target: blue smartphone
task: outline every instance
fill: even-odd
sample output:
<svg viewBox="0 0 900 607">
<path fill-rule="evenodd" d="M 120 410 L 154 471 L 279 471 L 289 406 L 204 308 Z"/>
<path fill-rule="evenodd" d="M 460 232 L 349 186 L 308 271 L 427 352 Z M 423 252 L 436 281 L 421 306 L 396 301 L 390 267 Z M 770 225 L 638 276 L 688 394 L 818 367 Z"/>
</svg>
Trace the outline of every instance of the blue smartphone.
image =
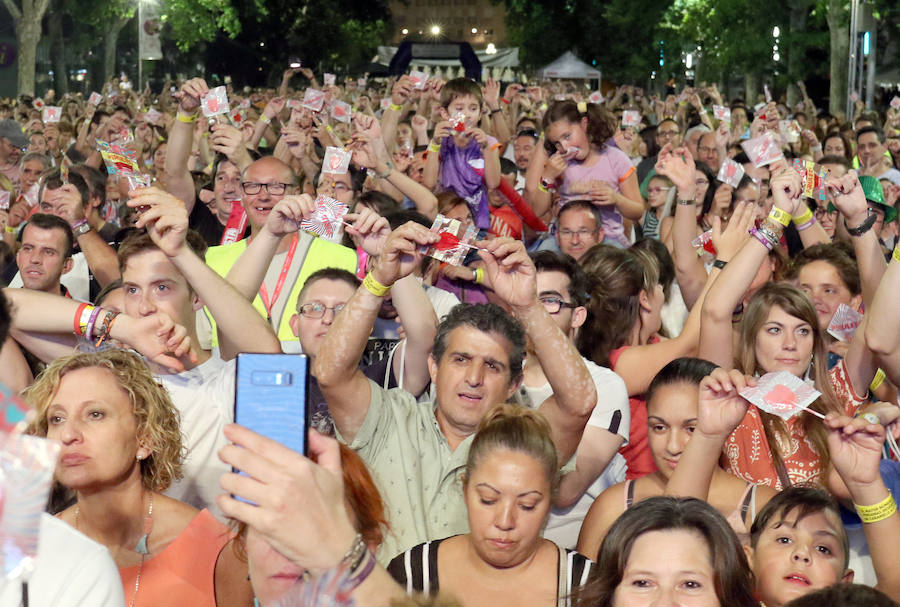
<svg viewBox="0 0 900 607">
<path fill-rule="evenodd" d="M 243 353 L 237 355 L 235 390 L 235 422 L 302 454 L 307 455 L 309 358 L 301 354 L 279 354 Z"/>
</svg>

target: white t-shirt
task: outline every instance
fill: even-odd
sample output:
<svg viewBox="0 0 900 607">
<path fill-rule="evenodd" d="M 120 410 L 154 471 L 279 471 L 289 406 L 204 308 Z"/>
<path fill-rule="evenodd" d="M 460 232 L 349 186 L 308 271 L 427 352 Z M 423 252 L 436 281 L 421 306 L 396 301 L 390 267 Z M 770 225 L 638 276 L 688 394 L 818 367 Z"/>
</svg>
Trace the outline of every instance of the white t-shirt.
<svg viewBox="0 0 900 607">
<path fill-rule="evenodd" d="M 72 256 L 73 264 L 72 269 L 61 276 L 60 283 L 65 286 L 71 296 L 74 300 L 86 302 L 90 302 L 90 272 L 86 258 L 83 253 L 79 252 Z M 8 287 L 20 288 L 24 286 L 20 273 L 18 271 L 11 281 Z"/>
<path fill-rule="evenodd" d="M 33 573 L 28 583 L 29 607 L 122 607 L 125 603 L 121 578 L 114 562 L 106 548 L 100 544 L 88 538 L 69 525 L 46 513 L 41 516 L 38 552 Z M 22 603 L 22 586 L 19 580 L 8 582 L 0 575 L 0 607 L 19 607 Z"/>
<path fill-rule="evenodd" d="M 207 508 L 219 518 L 223 517 L 214 499 L 223 492 L 219 484 L 222 474 L 231 470 L 218 457 L 218 452 L 227 442 L 224 436 L 224 426 L 234 421 L 234 390 L 235 360 L 225 361 L 214 356 L 201 365 L 178 374 L 155 376 L 168 391 L 181 416 L 181 428 L 186 454 L 183 466 L 184 478 L 171 486 L 165 493 L 170 496 L 200 509 Z"/>
<path fill-rule="evenodd" d="M 622 437 L 626 445 L 629 439 L 630 411 L 627 389 L 621 377 L 609 369 L 598 365 L 582 357 L 594 382 L 598 397 L 598 401 L 586 425 L 607 430 Z M 543 535 L 563 548 L 574 549 L 583 520 L 595 498 L 608 487 L 625 479 L 626 464 L 624 458 L 617 452 L 608 466 L 574 505 L 565 510 L 553 509 Z M 523 386 L 519 393 L 519 399 L 524 405 L 536 408 L 553 394 L 549 381 L 541 386 Z"/>
</svg>

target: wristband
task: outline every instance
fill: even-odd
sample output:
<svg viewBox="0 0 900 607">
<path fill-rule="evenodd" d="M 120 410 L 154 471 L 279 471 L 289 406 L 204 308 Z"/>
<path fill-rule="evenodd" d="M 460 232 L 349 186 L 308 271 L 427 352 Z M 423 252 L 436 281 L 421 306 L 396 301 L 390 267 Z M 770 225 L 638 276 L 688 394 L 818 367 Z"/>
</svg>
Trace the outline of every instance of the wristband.
<svg viewBox="0 0 900 607">
<path fill-rule="evenodd" d="M 677 200 L 677 204 L 679 205 L 688 206 L 692 206 L 696 203 L 695 199 L 684 199 L 678 198 Z"/>
<path fill-rule="evenodd" d="M 870 390 L 873 391 L 877 390 L 883 383 L 886 378 L 886 375 L 883 369 L 879 368 L 876 373 L 870 385 Z"/>
<path fill-rule="evenodd" d="M 847 223 L 845 218 L 844 222 L 845 227 L 849 235 L 853 237 L 858 237 L 863 235 L 872 228 L 878 217 L 873 213 L 866 218 L 860 225 L 854 228 L 850 228 Z"/>
<path fill-rule="evenodd" d="M 17 230 L 17 228 L 7 225 L 5 227 L 5 232 L 11 234 L 15 234 Z"/>
<path fill-rule="evenodd" d="M 389 105 L 389 110 L 395 111 L 399 112 L 403 110 L 403 106 L 391 102 Z"/>
<path fill-rule="evenodd" d="M 539 184 L 543 187 L 543 191 L 547 191 L 556 190 L 557 186 L 555 181 L 546 179 L 542 177 Z"/>
<path fill-rule="evenodd" d="M 331 133 L 333 132 L 333 127 L 332 129 L 331 125 L 326 125 L 326 132 Z"/>
<path fill-rule="evenodd" d="M 854 507 L 863 523 L 874 523 L 879 522 L 888 518 L 897 512 L 897 505 L 891 493 L 887 497 L 879 503 L 869 506 L 862 506 L 854 503 Z"/>
<path fill-rule="evenodd" d="M 112 326 L 119 313 L 112 310 L 107 310 L 100 328 L 100 334 L 95 344 L 96 347 L 100 347 L 109 336 L 111 332 Z"/>
<path fill-rule="evenodd" d="M 507 105 L 511 103 L 511 100 L 509 100 L 504 97 L 500 99 L 503 103 L 507 104 Z"/>
<path fill-rule="evenodd" d="M 371 551 L 367 550 L 363 556 L 365 564 L 361 567 L 357 567 L 346 581 L 341 591 L 348 593 L 356 588 L 366 580 L 375 569 L 376 560 Z"/>
<path fill-rule="evenodd" d="M 387 179 L 394 170 L 394 165 L 390 160 L 386 162 L 387 170 L 383 173 L 376 173 L 376 177 L 380 179 Z"/>
<path fill-rule="evenodd" d="M 810 221 L 810 219 L 814 218 L 814 215 L 811 209 L 807 206 L 804 208 L 806 209 L 801 215 L 797 216 L 793 216 L 792 219 L 795 224 L 804 224 Z"/>
<path fill-rule="evenodd" d="M 728 262 L 720 259 L 715 259 L 712 264 L 714 268 L 722 269 L 726 266 Z"/>
<path fill-rule="evenodd" d="M 775 206 L 773 206 L 769 213 L 768 218 L 786 227 L 791 223 L 792 218 L 790 214 Z"/>
<path fill-rule="evenodd" d="M 893 260 L 900 262 L 900 244 L 894 248 L 892 255 Z"/>
<path fill-rule="evenodd" d="M 428 147 L 428 151 L 430 152 L 439 153 L 441 149 L 441 145 L 439 144 L 435 144 L 434 142 L 430 142 Z"/>
<path fill-rule="evenodd" d="M 96 321 L 102 309 L 102 308 L 98 306 L 93 309 L 90 315 L 89 319 L 84 331 L 86 339 L 90 340 L 93 338 L 93 334 Z"/>
<path fill-rule="evenodd" d="M 91 304 L 85 303 L 81 303 L 77 308 L 73 320 L 73 331 L 75 335 L 80 336 L 84 335 L 83 327 L 86 324 L 89 317 L 89 313 L 83 325 L 80 321 L 85 311 Z"/>
<path fill-rule="evenodd" d="M 378 297 L 383 297 L 390 291 L 391 287 L 390 285 L 384 285 L 374 278 L 374 277 L 370 271 L 364 279 L 362 284 L 370 293 Z"/>
<path fill-rule="evenodd" d="M 480 267 L 474 270 L 474 282 L 480 285 L 484 283 L 484 269 Z"/>
<path fill-rule="evenodd" d="M 492 115 L 499 112 L 502 112 L 502 108 L 498 108 L 490 111 L 491 116 Z"/>
<path fill-rule="evenodd" d="M 768 237 L 759 230 L 754 228 L 749 231 L 754 237 L 770 251 L 774 249 L 774 244 L 770 241 Z"/>
<path fill-rule="evenodd" d="M 260 117 L 260 121 L 268 125 L 272 123 L 272 118 L 269 117 L 264 114 L 263 113 Z"/>
<path fill-rule="evenodd" d="M 795 226 L 799 233 L 809 228 L 817 222 L 814 216 L 812 218 L 805 222 Z"/>
<path fill-rule="evenodd" d="M 182 112 L 178 111 L 176 114 L 176 120 L 180 122 L 187 123 L 192 123 L 196 121 L 198 117 L 198 112 L 191 115 L 187 114 L 183 114 Z"/>
</svg>

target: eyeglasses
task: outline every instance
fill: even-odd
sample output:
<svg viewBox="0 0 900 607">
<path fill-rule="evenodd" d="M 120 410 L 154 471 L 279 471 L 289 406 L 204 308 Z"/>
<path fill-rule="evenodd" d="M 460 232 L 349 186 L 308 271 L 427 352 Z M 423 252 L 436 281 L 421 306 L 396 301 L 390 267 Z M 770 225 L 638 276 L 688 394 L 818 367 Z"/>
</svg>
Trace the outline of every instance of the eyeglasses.
<svg viewBox="0 0 900 607">
<path fill-rule="evenodd" d="M 328 186 L 330 186 L 331 190 L 336 193 L 347 192 L 351 190 L 351 187 L 346 184 L 342 182 L 333 182 L 323 182 L 318 185 L 317 190 L 324 189 Z"/>
<path fill-rule="evenodd" d="M 590 230 L 586 228 L 582 228 L 577 230 L 563 229 L 558 230 L 557 234 L 562 238 L 571 239 L 575 234 L 581 239 L 587 238 L 588 236 L 596 233 L 598 229 Z"/>
<path fill-rule="evenodd" d="M 283 195 L 290 184 L 282 183 L 269 183 L 247 182 L 242 182 L 242 187 L 245 194 L 252 195 L 259 194 L 264 186 L 268 194 L 279 196 Z"/>
<path fill-rule="evenodd" d="M 662 130 L 656 132 L 659 139 L 664 139 L 673 138 L 679 135 L 680 131 L 675 130 L 667 131 L 660 131 Z"/>
<path fill-rule="evenodd" d="M 557 314 L 564 308 L 573 309 L 578 307 L 576 304 L 563 301 L 560 297 L 552 296 L 544 296 L 539 298 L 539 300 L 549 314 Z"/>
<path fill-rule="evenodd" d="M 326 311 L 331 310 L 335 316 L 343 310 L 346 304 L 339 304 L 332 307 L 326 306 L 318 302 L 310 302 L 312 303 L 303 304 L 299 309 L 300 314 L 308 318 L 315 319 L 320 319 L 325 315 Z"/>
<path fill-rule="evenodd" d="M 710 154 L 716 153 L 717 149 L 716 147 L 698 146 L 698 152 Z"/>
</svg>

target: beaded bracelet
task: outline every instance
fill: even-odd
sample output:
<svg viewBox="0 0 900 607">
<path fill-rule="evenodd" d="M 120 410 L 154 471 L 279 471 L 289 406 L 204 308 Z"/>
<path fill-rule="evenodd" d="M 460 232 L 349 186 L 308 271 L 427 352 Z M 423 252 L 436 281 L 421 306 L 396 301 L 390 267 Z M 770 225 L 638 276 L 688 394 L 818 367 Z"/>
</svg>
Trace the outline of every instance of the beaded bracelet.
<svg viewBox="0 0 900 607">
<path fill-rule="evenodd" d="M 854 507 L 863 523 L 874 523 L 879 522 L 888 518 L 897 512 L 897 505 L 891 493 L 887 497 L 879 503 L 869 506 L 863 506 L 854 503 Z"/>
<path fill-rule="evenodd" d="M 392 286 L 384 285 L 374 278 L 371 272 L 369 272 L 364 279 L 362 284 L 369 292 L 376 296 L 381 297 L 385 296 L 390 290 Z"/>
</svg>

